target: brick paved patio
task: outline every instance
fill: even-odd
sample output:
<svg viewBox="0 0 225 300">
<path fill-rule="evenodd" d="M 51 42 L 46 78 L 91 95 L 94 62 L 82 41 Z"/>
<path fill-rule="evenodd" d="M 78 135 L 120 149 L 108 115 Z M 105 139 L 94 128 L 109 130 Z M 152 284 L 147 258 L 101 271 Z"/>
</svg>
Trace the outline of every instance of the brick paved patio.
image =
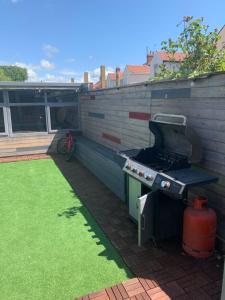
<svg viewBox="0 0 225 300">
<path fill-rule="evenodd" d="M 114 286 L 105 288 L 101 291 L 94 292 L 78 299 L 87 300 L 102 300 L 106 299 L 119 300 L 126 299 L 141 300 L 150 299 L 154 300 L 158 299 L 162 300 L 167 299 L 195 300 L 220 299 L 222 280 L 222 276 L 223 262 L 213 257 L 207 260 L 200 260 L 189 257 L 183 253 L 179 243 L 176 241 L 168 241 L 160 244 L 160 248 L 156 248 L 150 243 L 141 248 L 137 246 L 137 230 L 135 225 L 130 221 L 126 205 L 124 204 L 100 182 L 85 168 L 79 162 L 75 161 L 69 163 L 64 161 L 63 157 L 54 156 L 53 159 L 82 201 L 86 205 L 133 273 L 134 278 Z"/>
</svg>

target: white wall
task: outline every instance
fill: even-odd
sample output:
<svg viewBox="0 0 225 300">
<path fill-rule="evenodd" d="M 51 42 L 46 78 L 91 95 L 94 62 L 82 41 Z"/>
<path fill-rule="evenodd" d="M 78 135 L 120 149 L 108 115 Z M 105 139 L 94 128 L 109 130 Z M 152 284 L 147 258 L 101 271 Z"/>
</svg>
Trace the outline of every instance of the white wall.
<svg viewBox="0 0 225 300">
<path fill-rule="evenodd" d="M 163 62 L 158 53 L 155 53 L 152 60 L 151 64 L 151 68 L 150 73 L 151 77 L 155 77 L 158 70 L 160 65 L 163 64 Z M 180 66 L 180 63 L 178 62 L 164 62 L 164 65 L 170 70 L 173 71 L 178 71 Z"/>
<path fill-rule="evenodd" d="M 153 60 L 152 58 L 150 69 L 150 76 L 153 77 L 155 76 L 160 64 L 164 63 L 163 62 L 159 56 L 158 54 L 154 53 Z"/>
<path fill-rule="evenodd" d="M 107 88 L 112 88 L 116 86 L 116 80 L 111 80 L 109 76 L 107 76 L 107 82 L 106 80 Z"/>
<path fill-rule="evenodd" d="M 125 68 L 123 80 L 123 85 L 131 84 L 135 83 L 139 83 L 143 82 L 148 81 L 150 77 L 150 73 L 145 73 L 135 74 L 128 71 L 127 68 Z"/>
</svg>

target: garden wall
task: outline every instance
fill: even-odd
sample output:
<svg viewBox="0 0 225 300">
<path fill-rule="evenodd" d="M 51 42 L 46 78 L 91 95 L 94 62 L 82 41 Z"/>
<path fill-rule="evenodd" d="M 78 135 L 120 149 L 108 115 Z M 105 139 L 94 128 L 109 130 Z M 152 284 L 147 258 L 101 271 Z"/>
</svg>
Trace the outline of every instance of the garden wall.
<svg viewBox="0 0 225 300">
<path fill-rule="evenodd" d="M 193 127 L 199 136 L 202 144 L 204 157 L 200 166 L 219 176 L 219 183 L 211 185 L 205 188 L 192 189 L 192 193 L 198 193 L 207 195 L 210 201 L 210 205 L 217 211 L 219 219 L 219 233 L 225 237 L 225 231 L 223 228 L 225 224 L 225 73 L 212 74 L 190 80 L 184 80 L 151 82 L 124 87 L 92 91 L 80 96 L 81 110 L 82 130 L 84 135 L 91 139 L 115 150 L 146 147 L 154 142 L 148 128 L 148 120 L 156 113 L 163 113 L 182 114 L 187 116 L 189 126 Z"/>
</svg>

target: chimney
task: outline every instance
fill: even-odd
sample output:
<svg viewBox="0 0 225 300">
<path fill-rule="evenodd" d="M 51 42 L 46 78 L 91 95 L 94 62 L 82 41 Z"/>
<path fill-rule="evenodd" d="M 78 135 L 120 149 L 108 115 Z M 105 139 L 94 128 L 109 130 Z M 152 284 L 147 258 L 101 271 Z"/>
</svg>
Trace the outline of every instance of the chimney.
<svg viewBox="0 0 225 300">
<path fill-rule="evenodd" d="M 152 58 L 153 60 L 154 52 L 150 52 L 147 54 L 147 58 L 146 65 L 150 66 L 151 64 Z"/>
<path fill-rule="evenodd" d="M 106 70 L 104 65 L 101 65 L 100 68 L 100 76 L 101 88 L 106 88 Z"/>
<path fill-rule="evenodd" d="M 120 68 L 118 67 L 116 67 L 116 86 L 119 87 L 120 85 Z"/>
<path fill-rule="evenodd" d="M 74 78 L 71 78 L 71 83 L 75 83 L 75 82 Z"/>
<path fill-rule="evenodd" d="M 88 72 L 84 72 L 83 78 L 84 82 L 84 83 L 88 83 L 89 81 L 89 73 Z"/>
</svg>

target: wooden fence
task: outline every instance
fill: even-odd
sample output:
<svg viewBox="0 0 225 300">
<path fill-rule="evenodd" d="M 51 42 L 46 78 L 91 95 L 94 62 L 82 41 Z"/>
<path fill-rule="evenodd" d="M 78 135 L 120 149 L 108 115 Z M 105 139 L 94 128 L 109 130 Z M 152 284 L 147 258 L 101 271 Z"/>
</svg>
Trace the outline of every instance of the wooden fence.
<svg viewBox="0 0 225 300">
<path fill-rule="evenodd" d="M 203 159 L 201 167 L 219 176 L 219 182 L 203 188 L 194 189 L 190 192 L 209 196 L 210 205 L 218 212 L 219 224 L 218 230 L 219 234 L 225 237 L 225 205 L 225 73 L 207 75 L 203 77 L 187 80 L 183 80 L 152 82 L 123 87 L 93 91 L 87 93 L 80 96 L 81 108 L 82 131 L 85 136 L 104 145 L 116 150 L 146 147 L 154 143 L 154 137 L 149 133 L 148 122 L 152 115 L 159 112 L 163 113 L 182 114 L 187 116 L 188 125 L 194 129 L 198 135 L 202 144 L 203 150 Z"/>
</svg>

